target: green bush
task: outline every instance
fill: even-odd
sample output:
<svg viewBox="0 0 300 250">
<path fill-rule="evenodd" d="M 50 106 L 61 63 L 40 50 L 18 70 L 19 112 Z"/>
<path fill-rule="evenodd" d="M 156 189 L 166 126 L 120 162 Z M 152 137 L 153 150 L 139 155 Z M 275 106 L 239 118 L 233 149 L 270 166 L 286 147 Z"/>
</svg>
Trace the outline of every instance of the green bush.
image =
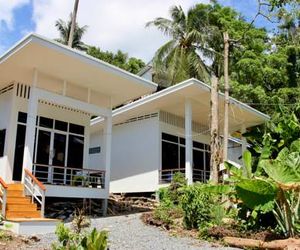
<svg viewBox="0 0 300 250">
<path fill-rule="evenodd" d="M 184 188 L 182 196 L 181 195 L 180 205 L 183 211 L 184 215 L 183 221 L 185 226 L 187 229 L 198 228 L 202 225 L 206 224 L 212 220 L 212 212 L 214 205 L 210 194 L 204 192 L 201 184 L 194 184 Z"/>
<path fill-rule="evenodd" d="M 65 224 L 61 223 L 57 227 L 55 233 L 58 238 L 58 242 L 52 244 L 52 249 L 55 250 L 103 250 L 107 249 L 107 241 L 108 235 L 106 231 L 98 231 L 94 228 L 91 232 L 85 232 L 77 233 L 64 225 Z"/>
</svg>

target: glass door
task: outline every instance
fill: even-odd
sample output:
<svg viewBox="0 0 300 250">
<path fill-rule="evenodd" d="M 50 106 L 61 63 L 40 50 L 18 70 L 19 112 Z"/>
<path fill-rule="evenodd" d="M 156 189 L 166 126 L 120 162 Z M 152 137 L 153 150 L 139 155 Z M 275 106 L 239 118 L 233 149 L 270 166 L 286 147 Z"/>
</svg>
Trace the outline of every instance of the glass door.
<svg viewBox="0 0 300 250">
<path fill-rule="evenodd" d="M 66 134 L 54 133 L 53 134 L 53 144 L 52 153 L 53 151 L 52 165 L 56 167 L 53 172 L 53 179 L 54 183 L 65 184 L 66 184 L 66 182 L 65 173 L 66 169 L 64 168 L 66 160 L 66 152 L 67 138 Z"/>
<path fill-rule="evenodd" d="M 36 145 L 36 153 L 35 157 L 36 167 L 36 172 L 35 174 L 37 178 L 44 182 L 51 182 L 51 170 L 47 167 L 50 165 L 51 151 L 51 138 L 52 136 L 50 131 L 43 130 L 39 129 L 41 130 L 36 130 L 38 131 Z"/>
</svg>

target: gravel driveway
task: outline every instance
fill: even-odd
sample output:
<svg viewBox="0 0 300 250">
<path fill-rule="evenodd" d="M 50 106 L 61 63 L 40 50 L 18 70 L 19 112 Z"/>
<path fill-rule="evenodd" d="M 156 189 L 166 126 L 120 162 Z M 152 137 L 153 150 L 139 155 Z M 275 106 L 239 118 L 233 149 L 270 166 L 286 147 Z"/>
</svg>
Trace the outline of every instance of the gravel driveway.
<svg viewBox="0 0 300 250">
<path fill-rule="evenodd" d="M 96 227 L 98 229 L 105 229 L 109 231 L 110 250 L 176 250 L 180 250 L 215 249 L 234 249 L 223 247 L 217 248 L 212 246 L 206 242 L 202 242 L 188 238 L 177 238 L 171 236 L 166 232 L 154 227 L 144 225 L 140 219 L 140 214 L 133 214 L 126 216 L 106 217 L 104 218 L 92 219 L 92 227 Z M 46 235 L 41 235 L 37 236 L 42 239 L 37 244 L 25 249 L 50 249 L 51 242 L 56 240 L 55 234 L 50 234 Z"/>
</svg>

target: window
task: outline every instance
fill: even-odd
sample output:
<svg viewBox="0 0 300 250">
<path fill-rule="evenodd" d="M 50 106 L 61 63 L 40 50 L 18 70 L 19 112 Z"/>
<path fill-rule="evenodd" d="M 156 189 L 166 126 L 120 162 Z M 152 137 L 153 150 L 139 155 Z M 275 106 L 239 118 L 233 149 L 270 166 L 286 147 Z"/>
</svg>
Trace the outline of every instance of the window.
<svg viewBox="0 0 300 250">
<path fill-rule="evenodd" d="M 54 123 L 53 119 L 48 118 L 44 117 L 40 117 L 39 120 L 39 126 L 47 128 L 53 128 L 53 121 Z"/>
<path fill-rule="evenodd" d="M 4 155 L 5 138 L 6 134 L 6 130 L 4 129 L 5 130 L 0 130 L 0 157 L 3 157 Z"/>
<path fill-rule="evenodd" d="M 15 149 L 14 160 L 13 179 L 13 180 L 18 181 L 20 181 L 22 176 L 23 154 L 24 155 L 25 136 L 26 132 L 26 125 L 22 124 L 18 124 L 17 127 L 17 131 Z"/>
<path fill-rule="evenodd" d="M 84 144 L 84 137 L 75 135 L 69 135 L 68 157 L 68 167 L 78 168 L 82 168 L 83 166 L 83 162 Z"/>
<path fill-rule="evenodd" d="M 84 135 L 84 126 L 82 126 L 70 123 L 69 126 L 69 132 L 72 133 L 77 134 Z"/>
<path fill-rule="evenodd" d="M 185 167 L 185 138 L 179 137 L 165 133 L 162 133 L 162 170 L 171 169 L 175 169 L 179 168 L 184 169 Z M 209 179 L 210 157 L 210 149 L 209 145 L 195 141 L 193 141 L 193 164 L 194 174 L 195 178 L 199 178 L 202 182 Z"/>
<path fill-rule="evenodd" d="M 97 147 L 95 147 L 89 148 L 89 154 L 97 154 L 101 153 L 101 147 L 99 146 Z"/>
</svg>

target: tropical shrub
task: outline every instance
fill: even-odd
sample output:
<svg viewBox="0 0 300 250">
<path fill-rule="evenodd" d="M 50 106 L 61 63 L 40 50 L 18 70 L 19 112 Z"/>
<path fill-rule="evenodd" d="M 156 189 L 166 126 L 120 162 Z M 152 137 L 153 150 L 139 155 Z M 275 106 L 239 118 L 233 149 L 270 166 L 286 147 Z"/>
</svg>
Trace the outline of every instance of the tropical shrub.
<svg viewBox="0 0 300 250">
<path fill-rule="evenodd" d="M 276 158 L 277 159 L 263 159 L 259 161 L 257 171 L 253 173 L 246 167 L 244 167 L 244 174 L 242 169 L 237 169 L 229 163 L 226 163 L 226 167 L 230 170 L 232 175 L 231 184 L 234 184 L 236 195 L 243 203 L 246 206 L 256 213 L 258 211 L 261 213 L 265 213 L 272 212 L 276 218 L 278 229 L 287 237 L 293 237 L 300 232 L 300 218 L 299 220 L 300 211 L 300 140 L 296 140 L 291 145 L 289 149 L 286 147 L 281 150 Z M 248 160 L 251 160 L 251 154 Z M 249 151 L 247 154 L 249 157 Z"/>
<path fill-rule="evenodd" d="M 107 245 L 108 233 L 105 231 L 98 231 L 94 228 L 91 232 L 85 232 L 77 233 L 73 231 L 62 223 L 57 226 L 55 233 L 58 238 L 58 242 L 52 244 L 52 249 L 55 250 L 107 250 Z"/>
<path fill-rule="evenodd" d="M 181 202 L 180 204 L 182 208 L 184 213 L 184 217 L 183 221 L 186 228 L 188 229 L 197 228 L 206 223 L 210 220 L 212 207 L 212 203 L 210 202 L 210 198 L 209 194 L 204 193 L 202 189 L 200 184 L 196 184 L 188 186 L 184 189 L 183 195 L 181 198 Z"/>
</svg>

